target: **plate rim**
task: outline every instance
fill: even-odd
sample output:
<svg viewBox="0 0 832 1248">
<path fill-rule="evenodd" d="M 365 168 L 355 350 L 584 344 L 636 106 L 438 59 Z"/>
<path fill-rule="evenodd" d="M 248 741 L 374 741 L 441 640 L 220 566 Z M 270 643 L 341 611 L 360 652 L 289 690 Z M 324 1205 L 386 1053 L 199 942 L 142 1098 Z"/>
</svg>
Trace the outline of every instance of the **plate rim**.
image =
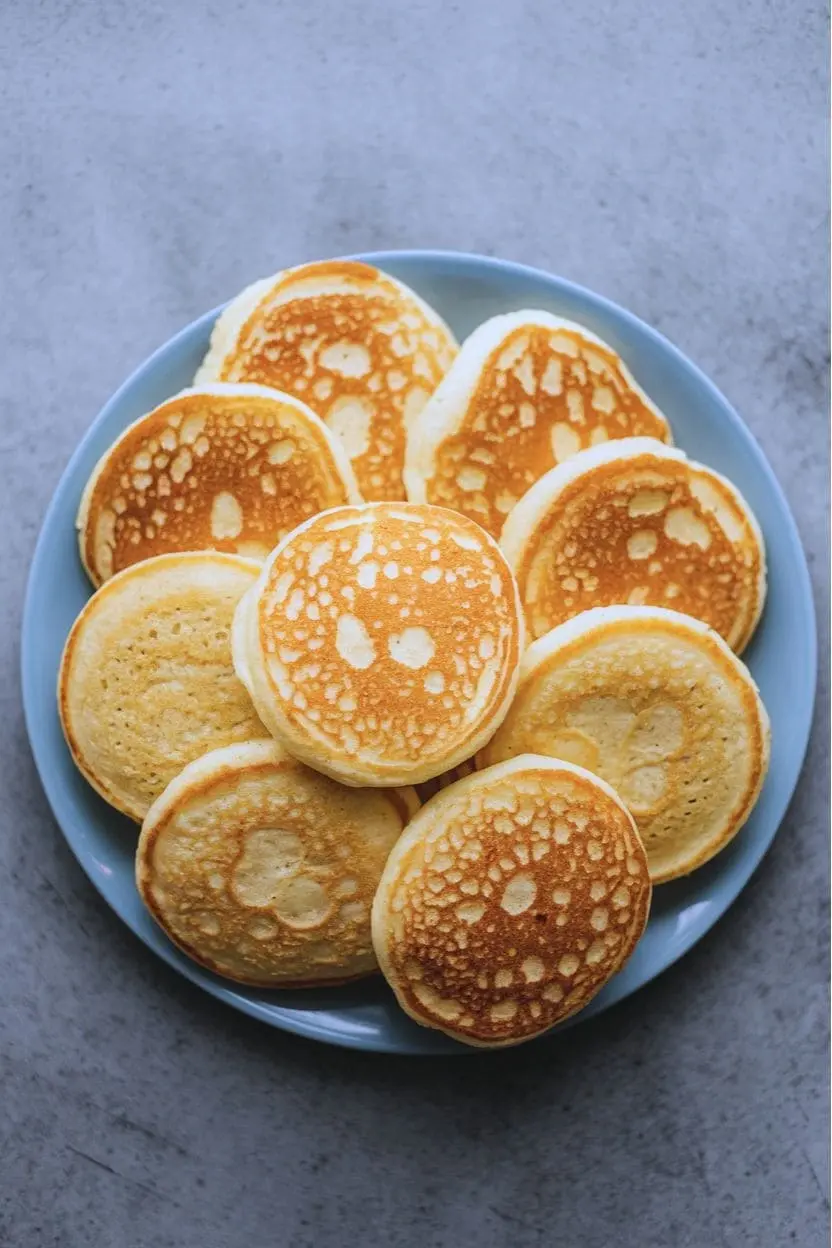
<svg viewBox="0 0 832 1248">
<path fill-rule="evenodd" d="M 186 959 L 173 945 L 152 943 L 105 893 L 59 814 L 57 787 L 49 776 L 47 751 L 37 728 L 33 684 L 33 601 L 41 564 L 46 557 L 48 531 L 62 500 L 62 488 L 111 412 L 145 373 L 152 372 L 159 359 L 198 329 L 213 323 L 226 304 L 221 304 L 186 324 L 153 350 L 129 374 L 104 403 L 83 434 L 63 468 L 43 515 L 28 571 L 21 620 L 20 647 L 20 674 L 24 722 L 35 767 L 51 812 L 63 838 L 88 880 L 122 923 L 151 952 L 213 998 L 275 1028 L 342 1048 L 423 1057 L 480 1054 L 489 1050 L 475 1050 L 436 1032 L 427 1032 L 430 1048 L 413 1042 L 392 1044 L 381 1036 L 336 1032 L 317 1022 L 315 1011 L 304 1012 L 273 1005 L 268 1007 Z M 756 437 L 715 383 L 669 339 L 635 314 L 608 297 L 556 273 L 511 260 L 464 251 L 410 248 L 369 251 L 342 257 L 372 264 L 381 269 L 404 260 L 489 269 L 556 283 L 566 293 L 600 307 L 650 339 L 701 386 L 748 443 L 757 465 L 786 520 L 790 544 L 797 554 L 795 570 L 802 589 L 804 664 L 810 676 L 809 709 L 792 754 L 799 760 L 787 789 L 781 795 L 769 835 L 748 853 L 713 913 L 691 924 L 684 941 L 667 960 L 652 968 L 638 984 L 617 996 L 614 989 L 597 1009 L 591 1004 L 568 1021 L 530 1042 L 536 1045 L 550 1041 L 574 1025 L 590 1019 L 646 986 L 688 953 L 727 912 L 745 888 L 773 843 L 792 801 L 804 767 L 814 719 L 818 672 L 817 620 L 812 582 L 806 555 L 789 501 Z"/>
</svg>

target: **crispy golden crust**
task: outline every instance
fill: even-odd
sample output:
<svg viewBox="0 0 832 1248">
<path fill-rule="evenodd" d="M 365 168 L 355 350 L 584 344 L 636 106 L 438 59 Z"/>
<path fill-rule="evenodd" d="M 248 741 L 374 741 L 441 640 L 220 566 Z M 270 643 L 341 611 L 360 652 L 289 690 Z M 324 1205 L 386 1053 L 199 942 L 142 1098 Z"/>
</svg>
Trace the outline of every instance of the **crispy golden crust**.
<svg viewBox="0 0 832 1248">
<path fill-rule="evenodd" d="M 402 480 L 406 429 L 416 418 L 453 359 L 457 344 L 441 319 L 408 288 L 369 265 L 345 261 L 329 261 L 298 267 L 276 275 L 270 283 L 257 283 L 256 302 L 245 293 L 245 321 L 236 324 L 232 305 L 217 324 L 217 339 L 198 377 L 227 381 L 251 381 L 273 386 L 306 401 L 342 440 L 363 496 L 370 500 L 404 499 Z"/>
<path fill-rule="evenodd" d="M 701 866 L 727 845 L 745 823 L 759 795 L 768 768 L 770 732 L 767 714 L 748 670 L 715 632 L 688 616 L 656 608 L 614 607 L 591 610 L 560 626 L 530 646 L 524 658 L 517 695 L 502 726 L 477 758 L 483 767 L 529 752 L 565 759 L 588 768 L 610 783 L 628 805 L 646 848 L 654 885 L 679 877 Z"/>
<path fill-rule="evenodd" d="M 107 802 L 140 823 L 152 802 L 184 765 L 209 750 L 263 735 L 263 730 L 247 692 L 233 672 L 229 637 L 234 611 L 241 596 L 256 580 L 260 567 L 251 560 L 214 552 L 163 555 L 120 572 L 95 593 L 78 616 L 65 645 L 58 680 L 58 708 L 65 737 L 78 769 Z"/>
<path fill-rule="evenodd" d="M 93 582 L 98 585 L 120 570 L 142 560 L 171 551 L 211 549 L 264 559 L 282 537 L 314 513 L 344 503 L 361 501 L 349 463 L 339 443 L 310 409 L 295 399 L 258 385 L 214 385 L 182 392 L 130 426 L 100 460 L 85 492 L 78 518 L 81 557 Z"/>
<path fill-rule="evenodd" d="M 531 489 L 507 520 L 500 542 L 517 578 L 530 635 L 534 639 L 585 609 L 614 604 L 665 606 L 699 618 L 718 631 L 738 654 L 749 641 L 761 613 L 765 591 L 765 559 L 762 536 L 752 513 L 736 489 L 718 474 L 651 440 L 635 439 L 586 452 L 546 475 Z"/>
<path fill-rule="evenodd" d="M 409 437 L 405 480 L 410 498 L 460 510 L 498 537 L 507 513 L 537 479 L 580 450 L 613 439 L 641 435 L 671 441 L 669 424 L 639 387 L 615 352 L 588 330 L 543 312 L 527 311 L 492 318 L 470 336 Z"/>
<path fill-rule="evenodd" d="M 530 754 L 462 779 L 431 800 L 409 826 L 392 851 L 376 895 L 372 915 L 373 939 L 379 963 L 404 1010 L 419 1022 L 473 1045 L 494 1047 L 515 1044 L 534 1037 L 584 1007 L 629 958 L 647 923 L 651 892 L 646 857 L 632 818 L 610 787 L 583 769 Z"/>
<path fill-rule="evenodd" d="M 271 555 L 256 586 L 241 603 L 235 619 L 233 645 L 235 666 L 269 730 L 296 756 L 347 784 L 419 783 L 467 760 L 497 727 L 514 693 L 522 646 L 522 624 L 514 580 L 494 540 L 471 521 L 447 511 L 426 506 L 382 503 L 335 509 L 302 525 Z"/>
<path fill-rule="evenodd" d="M 412 793 L 348 789 L 291 759 L 274 741 L 254 741 L 208 754 L 185 769 L 156 801 L 145 819 L 136 854 L 136 885 L 153 918 L 188 956 L 219 975 L 254 986 L 283 988 L 345 983 L 377 970 L 370 934 L 370 907 L 388 852 L 399 835 L 414 801 Z"/>
</svg>

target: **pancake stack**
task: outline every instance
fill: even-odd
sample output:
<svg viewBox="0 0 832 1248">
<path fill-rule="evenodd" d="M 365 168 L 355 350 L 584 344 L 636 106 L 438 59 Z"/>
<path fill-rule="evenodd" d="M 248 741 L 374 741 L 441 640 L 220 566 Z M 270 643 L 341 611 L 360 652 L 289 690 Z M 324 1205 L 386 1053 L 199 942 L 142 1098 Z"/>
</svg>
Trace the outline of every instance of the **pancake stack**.
<svg viewBox="0 0 832 1248">
<path fill-rule="evenodd" d="M 766 589 L 763 539 L 749 505 L 729 481 L 673 448 L 670 424 L 614 349 L 588 328 L 535 309 L 494 317 L 458 347 L 449 328 L 418 294 L 368 264 L 334 260 L 287 270 L 246 289 L 220 316 L 194 384 L 130 425 L 94 467 L 78 510 L 80 557 L 95 590 L 67 637 L 58 682 L 59 717 L 74 762 L 102 799 L 140 825 L 136 857 L 136 886 L 150 914 L 175 945 L 214 974 L 263 989 L 334 985 L 381 971 L 410 1017 L 474 1047 L 504 1047 L 531 1039 L 582 1009 L 629 959 L 647 923 L 653 887 L 696 870 L 726 846 L 749 818 L 769 766 L 770 728 L 760 694 L 740 657 L 762 614 Z"/>
</svg>

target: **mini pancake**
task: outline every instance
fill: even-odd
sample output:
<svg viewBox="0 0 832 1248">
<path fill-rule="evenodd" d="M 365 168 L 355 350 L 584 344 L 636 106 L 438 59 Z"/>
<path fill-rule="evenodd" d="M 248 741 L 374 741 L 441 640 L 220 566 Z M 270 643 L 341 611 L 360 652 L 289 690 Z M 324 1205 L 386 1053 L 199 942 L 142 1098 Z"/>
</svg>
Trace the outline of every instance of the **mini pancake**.
<svg viewBox="0 0 832 1248">
<path fill-rule="evenodd" d="M 293 268 L 253 284 L 229 304 L 216 323 L 209 350 L 194 383 L 253 380 L 295 395 L 310 404 L 342 442 L 354 469 L 362 495 L 371 500 L 404 499 L 402 476 L 406 430 L 415 421 L 456 354 L 456 343 L 449 329 L 435 312 L 410 289 L 372 266 L 352 261 L 327 261 Z"/>
<path fill-rule="evenodd" d="M 466 761 L 494 733 L 513 696 L 522 648 L 522 618 L 513 577 L 495 541 L 466 517 L 428 506 L 381 503 L 335 509 L 305 522 L 275 550 L 236 613 L 233 634 L 234 664 L 270 732 L 296 757 L 336 779 L 352 785 L 397 785 L 424 781 Z"/>
<path fill-rule="evenodd" d="M 88 781 L 106 801 L 138 822 L 167 784 L 188 763 L 208 750 L 265 735 L 249 697 L 233 670 L 229 637 L 234 611 L 242 595 L 255 583 L 261 567 L 256 562 L 223 553 L 199 552 L 158 556 L 118 573 L 93 595 L 78 617 L 67 639 L 59 672 L 58 703 L 64 733 L 74 761 Z"/>
<path fill-rule="evenodd" d="M 461 780 L 430 801 L 414 818 L 390 854 L 375 899 L 372 916 L 373 941 L 380 966 L 404 1010 L 418 1022 L 475 1046 L 500 1047 L 530 1039 L 583 1008 L 630 957 L 646 925 L 652 891 L 644 851 L 630 813 L 606 782 L 571 764 L 528 754 Z"/>
<path fill-rule="evenodd" d="M 95 585 L 140 560 L 171 551 L 213 549 L 264 559 L 280 539 L 313 513 L 344 503 L 361 501 L 349 462 L 339 442 L 310 409 L 298 400 L 261 386 L 217 384 L 177 394 L 129 427 L 99 461 L 85 490 L 78 518 L 80 556 Z"/>
<path fill-rule="evenodd" d="M 668 421 L 636 383 L 620 357 L 605 343 L 583 327 L 542 311 L 522 311 L 492 318 L 472 333 L 409 435 L 404 478 L 409 499 L 459 509 L 497 537 L 510 509 L 545 472 L 583 449 L 613 439 L 644 435 L 672 442 Z"/>
<path fill-rule="evenodd" d="M 531 488 L 506 521 L 500 543 L 516 575 L 531 637 L 536 638 L 585 609 L 615 604 L 664 606 L 697 617 L 716 629 L 738 654 L 747 645 L 760 617 L 765 595 L 765 556 L 762 534 L 750 508 L 736 488 L 721 475 L 650 439 L 627 439 L 585 452 L 550 472 Z"/>
<path fill-rule="evenodd" d="M 215 750 L 188 765 L 154 802 L 143 824 L 136 857 L 136 877 L 139 893 L 158 924 L 187 955 L 216 973 L 242 983 L 278 988 L 340 983 L 372 973 L 377 967 L 370 934 L 370 911 L 374 893 L 389 852 L 418 803 L 412 791 L 348 789 L 293 760 L 273 741 L 259 740 Z"/>
<path fill-rule="evenodd" d="M 478 757 L 483 766 L 532 751 L 576 762 L 601 776 L 614 787 L 635 817 L 647 854 L 654 884 L 687 874 L 717 854 L 744 825 L 758 797 L 769 763 L 770 730 L 767 714 L 747 668 L 712 629 L 688 616 L 659 608 L 618 606 L 587 611 L 534 642 L 525 654 L 517 696 L 503 724 Z"/>
</svg>

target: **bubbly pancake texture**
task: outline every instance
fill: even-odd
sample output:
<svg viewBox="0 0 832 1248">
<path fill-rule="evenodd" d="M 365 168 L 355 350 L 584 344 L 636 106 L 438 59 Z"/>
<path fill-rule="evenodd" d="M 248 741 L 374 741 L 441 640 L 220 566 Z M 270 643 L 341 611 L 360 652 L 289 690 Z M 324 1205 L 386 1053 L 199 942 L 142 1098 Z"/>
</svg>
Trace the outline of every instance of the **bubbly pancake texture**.
<svg viewBox="0 0 832 1248">
<path fill-rule="evenodd" d="M 617 438 L 647 436 L 672 441 L 667 420 L 636 383 L 617 353 L 585 328 L 542 311 L 522 311 L 492 318 L 477 329 L 464 343 L 452 367 L 409 434 L 404 478 L 409 499 L 458 509 L 498 537 L 508 512 L 542 474 L 585 448 Z"/>
<path fill-rule="evenodd" d="M 412 791 L 348 789 L 291 759 L 276 742 L 259 740 L 211 752 L 187 766 L 152 806 L 144 822 L 136 858 L 137 886 L 146 906 L 170 938 L 189 956 L 214 972 L 240 982 L 267 987 L 292 987 L 345 982 L 377 970 L 370 932 L 370 911 L 376 887 L 389 852 L 418 803 Z"/>
<path fill-rule="evenodd" d="M 160 555 L 117 574 L 92 596 L 73 625 L 64 650 L 58 681 L 58 703 L 64 733 L 75 762 L 88 781 L 109 803 L 140 823 L 152 802 L 184 766 L 207 751 L 264 735 L 247 691 L 235 675 L 231 659 L 230 632 L 236 604 L 257 579 L 261 565 L 249 560 L 219 552 Z"/>
<path fill-rule="evenodd" d="M 524 657 L 517 696 L 502 726 L 478 758 L 484 766 L 532 751 L 568 760 L 595 772 L 613 786 L 635 818 L 648 855 L 652 880 L 657 884 L 686 874 L 709 860 L 730 841 L 746 821 L 759 794 L 768 767 L 770 730 L 767 714 L 747 668 L 714 631 L 691 617 L 659 608 L 621 606 L 589 610 L 531 644 Z"/>
<path fill-rule="evenodd" d="M 522 618 L 513 577 L 495 541 L 474 523 L 452 512 L 426 506 L 378 503 L 337 509 L 311 519 L 289 536 L 269 558 L 255 587 L 243 598 L 234 620 L 233 649 L 235 666 L 269 731 L 297 758 L 350 785 L 414 784 L 448 770 L 471 757 L 499 725 L 514 692 L 522 647 Z"/>
<path fill-rule="evenodd" d="M 417 1021 L 475 1046 L 504 1046 L 530 1039 L 584 1007 L 629 958 L 647 923 L 651 889 L 644 850 L 629 812 L 606 782 L 570 764 L 529 754 L 472 775 L 432 799 L 410 824 L 391 852 L 373 905 L 373 939 L 379 963 L 403 1008 Z"/>
<path fill-rule="evenodd" d="M 78 519 L 80 552 L 89 576 L 98 585 L 123 568 L 150 557 L 171 551 L 213 549 L 263 560 L 279 540 L 305 519 L 332 506 L 361 501 L 350 465 L 340 443 L 309 408 L 298 400 L 262 386 L 216 384 L 176 395 L 130 426 L 100 460 L 84 493 Z"/>
<path fill-rule="evenodd" d="M 500 543 L 516 575 L 531 637 L 536 638 L 585 609 L 614 604 L 664 606 L 696 617 L 715 628 L 738 654 L 749 641 L 761 613 L 765 594 L 765 556 L 762 535 L 752 512 L 736 488 L 721 475 L 650 439 L 629 439 L 581 453 L 570 462 L 552 470 L 531 488 L 506 521 Z"/>
<path fill-rule="evenodd" d="M 434 311 L 410 289 L 372 266 L 352 261 L 326 261 L 293 268 L 254 284 L 233 301 L 217 321 L 208 353 L 195 381 L 255 381 L 295 395 L 309 404 L 341 440 L 354 469 L 362 495 L 369 500 L 404 499 L 402 477 L 406 431 L 414 423 L 456 354 L 456 343 L 449 329 Z"/>
</svg>

